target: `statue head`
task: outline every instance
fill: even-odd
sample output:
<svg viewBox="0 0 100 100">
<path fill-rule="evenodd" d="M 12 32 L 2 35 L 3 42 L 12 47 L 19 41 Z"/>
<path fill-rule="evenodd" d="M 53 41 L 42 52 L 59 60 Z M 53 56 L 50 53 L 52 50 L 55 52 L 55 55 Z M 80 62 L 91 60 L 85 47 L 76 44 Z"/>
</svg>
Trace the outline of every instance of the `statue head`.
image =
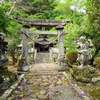
<svg viewBox="0 0 100 100">
<path fill-rule="evenodd" d="M 83 36 L 81 36 L 79 40 L 80 42 L 84 43 L 86 40 L 87 39 Z"/>
</svg>

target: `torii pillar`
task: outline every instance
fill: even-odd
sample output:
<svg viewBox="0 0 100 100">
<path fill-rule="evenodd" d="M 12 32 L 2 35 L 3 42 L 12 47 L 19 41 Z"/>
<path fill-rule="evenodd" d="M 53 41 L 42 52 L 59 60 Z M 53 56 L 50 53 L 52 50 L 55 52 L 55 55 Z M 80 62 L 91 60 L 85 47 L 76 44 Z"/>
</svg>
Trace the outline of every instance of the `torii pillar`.
<svg viewBox="0 0 100 100">
<path fill-rule="evenodd" d="M 18 69 L 16 70 L 21 71 L 25 71 L 23 72 L 28 71 L 29 71 L 29 67 L 27 58 L 28 56 L 28 37 L 27 37 L 29 32 L 28 28 L 25 27 L 24 30 L 25 33 L 23 33 L 23 37 L 22 46 L 22 54 L 18 64 Z"/>
<path fill-rule="evenodd" d="M 65 66 L 66 61 L 64 51 L 64 46 L 63 33 L 64 26 L 60 25 L 58 26 L 56 26 L 56 28 L 58 35 L 59 39 L 58 37 L 58 47 L 59 51 L 58 60 L 58 70 L 65 70 L 66 68 L 65 69 L 66 65 Z"/>
</svg>

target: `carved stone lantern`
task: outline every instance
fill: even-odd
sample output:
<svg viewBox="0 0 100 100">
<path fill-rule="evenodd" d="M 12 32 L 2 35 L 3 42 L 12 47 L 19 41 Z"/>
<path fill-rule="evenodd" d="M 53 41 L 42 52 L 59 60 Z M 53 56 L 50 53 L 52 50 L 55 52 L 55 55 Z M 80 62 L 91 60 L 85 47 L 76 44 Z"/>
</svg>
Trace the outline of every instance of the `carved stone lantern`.
<svg viewBox="0 0 100 100">
<path fill-rule="evenodd" d="M 8 62 L 8 59 L 5 54 L 5 53 L 8 49 L 8 42 L 6 42 L 5 43 L 4 38 L 2 34 L 0 34 L 0 67 L 3 67 L 6 62 L 7 60 Z"/>
<path fill-rule="evenodd" d="M 8 89 L 11 85 L 17 78 L 17 75 L 9 71 L 7 67 L 6 68 L 5 64 L 8 60 L 8 58 L 6 56 L 6 51 L 8 51 L 8 42 L 6 42 L 5 43 L 4 38 L 2 34 L 0 34 L 0 92 L 1 94 L 4 93 L 4 90 Z"/>
</svg>

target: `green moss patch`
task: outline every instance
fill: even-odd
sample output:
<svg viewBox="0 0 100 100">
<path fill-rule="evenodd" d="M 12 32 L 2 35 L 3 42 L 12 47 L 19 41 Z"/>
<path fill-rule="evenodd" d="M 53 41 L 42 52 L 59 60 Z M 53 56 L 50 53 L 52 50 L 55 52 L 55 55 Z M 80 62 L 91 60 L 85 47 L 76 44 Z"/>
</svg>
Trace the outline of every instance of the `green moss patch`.
<svg viewBox="0 0 100 100">
<path fill-rule="evenodd" d="M 33 87 L 35 88 L 32 88 L 33 93 L 36 93 L 34 94 L 39 93 L 40 93 L 41 89 L 37 87 Z"/>
<path fill-rule="evenodd" d="M 100 87 L 95 87 L 97 88 L 92 88 L 89 92 L 91 96 L 92 96 L 94 100 L 100 100 Z"/>
</svg>

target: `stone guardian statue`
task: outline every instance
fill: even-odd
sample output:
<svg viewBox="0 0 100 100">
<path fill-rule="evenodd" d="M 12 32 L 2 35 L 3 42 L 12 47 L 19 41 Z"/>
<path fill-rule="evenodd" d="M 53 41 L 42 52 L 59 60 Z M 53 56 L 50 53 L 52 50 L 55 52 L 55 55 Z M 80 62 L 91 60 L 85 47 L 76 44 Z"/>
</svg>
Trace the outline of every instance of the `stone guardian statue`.
<svg viewBox="0 0 100 100">
<path fill-rule="evenodd" d="M 91 57 L 90 50 L 89 50 L 92 46 L 93 48 L 93 45 L 90 39 L 85 40 L 87 39 L 86 38 L 82 36 L 81 36 L 78 42 L 77 41 L 77 45 L 76 49 L 77 47 L 78 56 L 77 61 L 79 70 L 80 69 L 81 69 L 89 65 L 89 60 L 90 60 L 92 56 Z"/>
</svg>

